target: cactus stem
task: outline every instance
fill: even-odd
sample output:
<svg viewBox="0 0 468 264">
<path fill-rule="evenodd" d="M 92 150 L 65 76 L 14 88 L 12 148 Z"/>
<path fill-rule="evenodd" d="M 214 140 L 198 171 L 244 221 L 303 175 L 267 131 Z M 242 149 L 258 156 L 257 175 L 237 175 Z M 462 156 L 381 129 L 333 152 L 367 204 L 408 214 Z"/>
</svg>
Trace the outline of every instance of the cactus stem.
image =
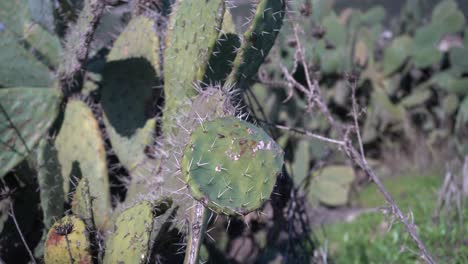
<svg viewBox="0 0 468 264">
<path fill-rule="evenodd" d="M 189 235 L 184 263 L 185 264 L 199 264 L 199 254 L 200 248 L 203 242 L 204 235 L 206 234 L 206 230 L 208 222 L 208 214 L 209 210 L 205 208 L 202 203 L 197 202 L 192 210 L 191 222 L 192 226 L 189 229 Z"/>
</svg>

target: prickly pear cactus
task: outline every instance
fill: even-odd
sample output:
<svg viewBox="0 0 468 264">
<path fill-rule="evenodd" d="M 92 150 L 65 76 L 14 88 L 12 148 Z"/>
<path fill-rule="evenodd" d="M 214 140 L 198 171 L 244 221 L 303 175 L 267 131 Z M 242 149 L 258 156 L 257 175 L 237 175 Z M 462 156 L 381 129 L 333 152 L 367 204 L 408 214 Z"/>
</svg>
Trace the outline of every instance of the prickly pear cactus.
<svg viewBox="0 0 468 264">
<path fill-rule="evenodd" d="M 60 172 L 60 166 L 58 159 L 57 152 L 53 144 L 53 141 L 49 138 L 43 138 L 38 145 L 37 156 L 37 177 L 40 190 L 40 198 L 43 215 L 44 231 L 42 240 L 45 241 L 45 237 L 49 228 L 54 224 L 54 221 L 62 216 L 64 211 L 64 205 L 65 197 L 62 186 L 63 186 L 63 179 Z M 41 251 L 43 247 L 39 246 L 37 250 Z"/>
<path fill-rule="evenodd" d="M 111 236 L 108 239 L 106 243 L 106 252 L 103 263 L 148 263 L 152 246 L 151 239 L 153 232 L 157 232 L 160 230 L 153 230 L 155 218 L 165 213 L 171 207 L 172 201 L 169 199 L 163 199 L 153 202 L 143 201 L 123 211 L 115 220 L 115 226 Z"/>
<path fill-rule="evenodd" d="M 227 81 L 230 85 L 235 84 L 242 89 L 245 89 L 248 84 L 257 73 L 259 68 L 264 61 L 270 50 L 273 46 L 276 38 L 283 23 L 283 18 L 285 15 L 285 7 L 286 1 L 268 0 L 262 0 L 256 2 L 256 11 L 252 19 L 251 24 L 247 31 L 244 33 L 239 53 L 233 63 L 233 70 L 229 76 Z"/>
<path fill-rule="evenodd" d="M 165 90 L 167 98 L 172 99 L 166 102 L 166 110 L 175 111 L 180 105 L 181 99 L 194 96 L 196 91 L 192 88 L 194 84 L 203 79 L 207 68 L 207 64 L 217 40 L 222 23 L 225 10 L 225 3 L 221 0 L 194 0 L 190 1 L 177 1 L 174 7 L 174 11 L 170 18 L 166 40 L 166 47 L 164 55 L 165 86 L 169 88 Z M 176 114 L 172 111 L 171 115 Z M 196 8 L 202 6 L 204 8 Z"/>
<path fill-rule="evenodd" d="M 88 228 L 95 229 L 94 216 L 92 208 L 92 198 L 91 198 L 89 182 L 87 178 L 83 177 L 79 182 L 76 187 L 75 191 L 71 205 L 73 214 L 79 217 L 84 220 Z"/>
<path fill-rule="evenodd" d="M 93 263 L 91 254 L 90 253 L 90 244 L 89 235 L 86 229 L 85 223 L 82 220 L 75 216 L 66 216 L 52 226 L 49 231 L 46 242 L 44 258 L 45 264 L 77 263 Z"/>
<path fill-rule="evenodd" d="M 233 117 L 227 117 L 200 124 L 190 137 L 190 142 L 185 149 L 182 164 L 182 170 L 191 193 L 194 198 L 203 203 L 215 212 L 229 215 L 242 214 L 242 215 L 257 209 L 268 199 L 272 191 L 283 164 L 283 151 L 263 130 L 251 124 Z"/>
<path fill-rule="evenodd" d="M 110 190 L 104 143 L 97 122 L 90 108 L 84 102 L 77 100 L 72 100 L 68 102 L 63 123 L 55 142 L 55 145 L 58 151 L 59 159 L 62 168 L 63 184 L 64 192 L 68 194 L 72 177 L 87 177 L 90 183 L 90 190 L 91 196 L 95 197 L 93 204 L 93 209 L 97 227 L 104 227 L 108 220 L 111 209 Z"/>
<path fill-rule="evenodd" d="M 50 88 L 38 88 L 19 87 L 13 88 L 0 89 L 0 138 L 2 143 L 0 147 L 0 179 L 9 171 L 20 162 L 28 156 L 39 141 L 47 131 L 58 114 L 61 96 L 58 90 Z M 27 110 L 32 108 L 34 111 Z"/>
<path fill-rule="evenodd" d="M 136 166 L 142 162 L 144 158 L 145 147 L 153 141 L 156 122 L 151 110 L 155 103 L 160 98 L 160 89 L 155 89 L 160 85 L 159 56 L 158 52 L 159 42 L 155 33 L 156 27 L 155 22 L 143 16 L 139 16 L 131 20 L 129 24 L 115 42 L 113 47 L 108 56 L 103 75 L 102 96 L 102 106 L 105 126 L 114 150 L 119 159 L 129 171 L 134 170 Z"/>
<path fill-rule="evenodd" d="M 318 201 L 329 206 L 340 206 L 345 205 L 348 201 L 352 183 L 356 177 L 352 167 L 348 166 L 338 165 L 336 166 L 328 166 L 317 172 L 313 172 L 313 177 L 310 183 L 309 200 L 310 202 L 315 203 Z"/>
</svg>

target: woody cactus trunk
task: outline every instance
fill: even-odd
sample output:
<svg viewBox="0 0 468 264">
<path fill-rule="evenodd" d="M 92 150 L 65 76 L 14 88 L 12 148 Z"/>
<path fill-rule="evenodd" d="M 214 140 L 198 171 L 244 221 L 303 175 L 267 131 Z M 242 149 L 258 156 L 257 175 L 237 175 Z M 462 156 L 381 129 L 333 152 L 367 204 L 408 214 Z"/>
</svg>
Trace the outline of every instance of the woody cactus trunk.
<svg viewBox="0 0 468 264">
<path fill-rule="evenodd" d="M 0 6 L 0 46 L 11 52 L 1 52 L 0 56 L 15 56 L 12 64 L 4 63 L 9 58 L 2 58 L 0 70 L 0 136 L 2 140 L 0 178 L 28 160 L 37 172 L 45 230 L 42 242 L 36 249 L 36 257 L 44 256 L 45 263 L 146 263 L 161 258 L 162 252 L 156 252 L 171 243 L 181 243 L 168 237 L 174 228 L 182 235 L 185 253 L 184 263 L 198 263 L 200 249 L 210 217 L 215 214 L 242 216 L 259 209 L 270 196 L 283 166 L 283 151 L 265 131 L 244 119 L 249 111 L 240 99 L 244 88 L 248 86 L 267 55 L 282 25 L 285 3 L 281 0 L 259 0 L 247 31 L 242 35 L 237 32 L 228 8 L 232 2 L 220 0 L 135 1 L 131 19 L 111 47 L 104 65 L 92 73 L 88 61 L 96 28 L 107 6 L 117 1 L 86 0 L 82 9 L 68 29 L 63 42 L 55 32 L 60 32 L 56 23 L 48 30 L 36 19 L 31 1 L 3 0 Z M 130 176 L 125 185 L 125 199 L 112 202 L 110 174 L 115 163 L 109 163 L 109 156 L 115 156 Z M 62 22 L 68 15 L 66 1 L 58 1 Z M 53 1 L 40 1 L 48 4 L 40 7 L 54 15 Z M 65 212 L 64 204 L 71 204 L 71 213 Z"/>
</svg>

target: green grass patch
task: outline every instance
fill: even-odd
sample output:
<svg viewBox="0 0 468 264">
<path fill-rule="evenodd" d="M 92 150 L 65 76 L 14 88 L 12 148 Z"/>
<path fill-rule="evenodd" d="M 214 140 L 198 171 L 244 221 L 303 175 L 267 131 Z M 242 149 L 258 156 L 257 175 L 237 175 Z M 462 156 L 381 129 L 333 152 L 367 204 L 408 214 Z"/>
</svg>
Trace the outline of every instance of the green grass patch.
<svg viewBox="0 0 468 264">
<path fill-rule="evenodd" d="M 323 246 L 327 240 L 330 259 L 335 263 L 423 263 L 418 254 L 418 249 L 404 229 L 402 224 L 381 212 L 372 212 L 363 214 L 353 221 L 348 223 L 339 222 L 323 226 L 322 230 L 317 231 Z M 451 217 L 435 221 L 432 217 L 433 210 L 437 203 L 438 191 L 443 181 L 442 177 L 433 175 L 418 176 L 410 175 L 406 175 L 398 177 L 386 179 L 384 184 L 389 192 L 393 195 L 401 209 L 406 213 L 412 212 L 419 234 L 433 256 L 441 263 L 468 263 L 468 239 L 463 237 L 464 228 L 464 236 L 468 236 L 468 210 L 464 210 L 465 223 L 461 224 Z M 383 197 L 374 185 L 370 185 L 359 194 L 358 203 L 364 207 L 385 207 L 386 204 Z"/>
</svg>

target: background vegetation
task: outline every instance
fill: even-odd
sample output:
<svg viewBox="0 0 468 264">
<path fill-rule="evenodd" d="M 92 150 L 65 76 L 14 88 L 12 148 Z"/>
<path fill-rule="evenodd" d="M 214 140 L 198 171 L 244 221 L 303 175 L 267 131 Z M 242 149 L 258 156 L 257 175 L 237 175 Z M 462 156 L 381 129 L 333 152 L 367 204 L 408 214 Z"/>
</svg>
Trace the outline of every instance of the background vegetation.
<svg viewBox="0 0 468 264">
<path fill-rule="evenodd" d="M 250 80 L 236 79 L 244 89 L 241 95 L 249 120 L 261 127 L 285 150 L 284 176 L 279 179 L 271 199 L 258 212 L 242 217 L 223 218 L 211 224 L 200 252 L 200 258 L 211 263 L 417 263 L 425 261 L 394 210 L 369 177 L 346 153 L 346 147 L 331 141 L 342 141 L 340 133 L 327 116 L 320 113 L 317 97 L 321 98 L 335 120 L 347 133 L 360 136 L 349 140 L 356 146 L 363 146 L 365 159 L 381 179 L 408 220 L 416 225 L 417 232 L 434 259 L 440 263 L 468 263 L 468 60 L 468 25 L 465 2 L 452 0 L 360 1 L 295 0 L 287 2 L 284 21 L 271 51 L 261 55 L 262 65 Z M 186 97 L 184 93 L 161 92 L 161 87 L 168 84 L 154 77 L 162 75 L 160 67 L 136 60 L 120 65 L 128 38 L 138 47 L 130 52 L 130 57 L 157 53 L 158 39 L 149 37 L 153 29 L 165 24 L 164 1 L 113 1 L 107 6 L 90 44 L 89 57 L 82 75 L 77 74 L 80 85 L 58 78 L 59 85 L 66 85 L 71 91 L 70 103 L 75 101 L 76 115 L 97 117 L 96 129 L 86 131 L 70 122 L 69 134 L 79 131 L 91 137 L 89 146 L 102 146 L 106 153 L 102 155 L 80 143 L 78 153 L 85 153 L 91 167 L 101 162 L 107 171 L 109 194 L 106 201 L 117 213 L 129 207 L 124 200 L 142 193 L 146 182 L 131 180 L 133 176 L 148 173 L 138 169 L 137 162 L 159 155 L 153 133 L 168 133 L 159 123 L 169 122 L 166 115 L 159 119 L 164 103 L 172 102 L 181 109 L 187 106 L 174 98 Z M 76 21 L 84 1 L 41 1 L 23 1 L 27 9 L 19 9 L 8 0 L 0 4 L 0 89 L 16 86 L 57 86 L 54 77 L 70 71 L 60 53 L 69 50 L 70 38 L 65 42 L 69 21 Z M 64 210 L 42 205 L 43 197 L 65 196 L 52 190 L 39 192 L 44 183 L 39 181 L 41 159 L 51 162 L 55 150 L 44 142 L 33 150 L 37 160 L 20 163 L 12 169 L 0 163 L 0 173 L 7 175 L 1 179 L 0 262 L 19 263 L 30 261 L 25 245 L 31 249 L 40 262 L 43 258 L 44 227 L 50 228 Z M 236 52 L 243 47 L 234 37 L 251 28 L 251 1 L 228 1 L 234 24 L 221 28 L 231 35 L 225 48 Z M 169 231 L 161 240 L 177 246 L 156 249 L 170 254 L 151 255 L 151 261 L 178 263 L 184 261 L 178 246 L 187 242 Z M 189 68 L 184 61 L 168 57 L 178 62 L 165 67 L 167 76 Z M 135 85 L 155 88 L 138 92 L 134 98 L 117 103 L 116 97 L 126 98 Z M 134 20 L 136 9 L 143 14 L 157 15 L 144 25 Z M 50 138 L 66 146 L 71 138 L 58 134 L 52 129 Z M 78 210 L 70 199 L 65 199 L 65 215 Z M 67 2 L 69 9 L 47 8 L 47 3 Z M 127 86 L 121 93 L 109 92 L 109 87 Z M 210 61 L 224 73 L 224 56 L 222 62 Z M 225 82 L 227 77 L 219 77 L 215 71 L 208 77 Z M 71 185 L 66 193 L 81 193 L 79 188 Z M 142 98 L 152 105 L 131 105 Z M 58 210 L 57 216 L 46 218 L 48 210 Z M 320 87 L 311 89 L 308 74 Z M 72 162 L 67 166 L 73 173 L 77 165 Z M 28 29 L 10 26 L 25 23 Z M 44 102 L 55 102 L 52 93 Z M 54 182 L 53 176 L 61 173 L 47 170 Z M 33 104 L 24 106 L 25 110 L 35 108 Z M 45 109 L 46 115 L 58 109 Z M 130 74 L 137 82 L 127 81 Z M 354 121 L 361 132 L 355 133 Z M 103 220 L 97 215 L 97 226 Z M 126 112 L 138 113 L 127 117 Z M 166 32 L 158 32 L 161 39 Z"/>
</svg>

